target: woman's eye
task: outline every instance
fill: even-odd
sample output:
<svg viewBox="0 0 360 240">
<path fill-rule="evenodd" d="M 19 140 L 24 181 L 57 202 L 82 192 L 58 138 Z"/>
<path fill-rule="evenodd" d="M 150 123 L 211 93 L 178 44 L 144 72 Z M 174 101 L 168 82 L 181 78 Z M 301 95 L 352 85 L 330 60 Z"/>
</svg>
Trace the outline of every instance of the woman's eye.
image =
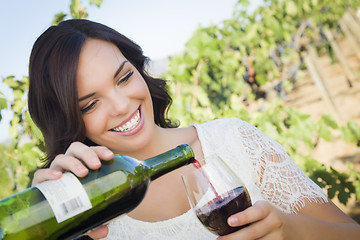
<svg viewBox="0 0 360 240">
<path fill-rule="evenodd" d="M 94 108 L 97 101 L 93 101 L 92 103 L 91 101 L 91 104 L 85 107 L 80 110 L 82 114 L 84 114 L 88 112 L 89 111 Z"/>
<path fill-rule="evenodd" d="M 129 72 L 122 78 L 118 81 L 117 85 L 121 85 L 120 84 L 125 82 L 129 80 L 129 79 L 133 74 L 135 72 L 131 71 Z"/>
</svg>

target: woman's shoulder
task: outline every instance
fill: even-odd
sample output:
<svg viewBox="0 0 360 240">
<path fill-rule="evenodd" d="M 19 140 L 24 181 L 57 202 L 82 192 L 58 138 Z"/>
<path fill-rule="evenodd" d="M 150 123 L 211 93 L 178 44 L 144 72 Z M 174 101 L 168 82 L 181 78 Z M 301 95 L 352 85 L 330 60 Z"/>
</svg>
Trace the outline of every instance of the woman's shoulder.
<svg viewBox="0 0 360 240">
<path fill-rule="evenodd" d="M 195 124 L 193 125 L 196 129 L 198 137 L 203 144 L 214 146 L 219 146 L 228 141 L 232 141 L 240 136 L 238 134 L 240 129 L 244 128 L 248 123 L 236 117 L 230 118 L 222 118 L 213 120 L 199 124 Z"/>
<path fill-rule="evenodd" d="M 198 124 L 193 124 L 197 130 L 198 133 L 207 133 L 232 135 L 241 132 L 245 133 L 250 131 L 254 132 L 258 132 L 259 131 L 256 127 L 249 123 L 243 120 L 236 117 L 232 117 L 230 118 L 221 118 L 202 123 Z"/>
<path fill-rule="evenodd" d="M 236 117 L 232 117 L 230 118 L 221 118 L 213 120 L 208 121 L 203 123 L 198 124 L 194 124 L 197 128 L 200 127 L 221 127 L 226 126 L 226 128 L 238 127 L 240 126 L 250 124 Z"/>
</svg>

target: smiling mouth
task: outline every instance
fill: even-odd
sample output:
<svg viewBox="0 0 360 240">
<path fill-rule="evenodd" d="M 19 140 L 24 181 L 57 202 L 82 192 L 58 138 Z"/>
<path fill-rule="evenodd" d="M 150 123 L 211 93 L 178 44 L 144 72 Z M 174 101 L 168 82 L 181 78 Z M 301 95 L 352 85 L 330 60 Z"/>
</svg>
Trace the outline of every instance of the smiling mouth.
<svg viewBox="0 0 360 240">
<path fill-rule="evenodd" d="M 110 129 L 110 131 L 119 132 L 124 132 L 129 131 L 135 128 L 140 122 L 140 110 L 138 109 L 137 111 L 130 120 L 123 124 L 117 127 Z"/>
</svg>

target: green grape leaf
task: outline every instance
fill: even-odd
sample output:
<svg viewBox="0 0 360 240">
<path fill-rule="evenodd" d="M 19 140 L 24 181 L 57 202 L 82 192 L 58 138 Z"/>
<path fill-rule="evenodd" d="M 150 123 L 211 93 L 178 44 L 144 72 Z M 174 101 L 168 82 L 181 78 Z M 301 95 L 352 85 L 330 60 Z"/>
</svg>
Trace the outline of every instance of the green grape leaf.
<svg viewBox="0 0 360 240">
<path fill-rule="evenodd" d="M 313 172 L 317 171 L 318 170 L 324 170 L 325 168 L 324 164 L 320 163 L 320 162 L 314 159 L 305 159 L 305 166 L 308 171 Z"/>
<path fill-rule="evenodd" d="M 342 126 L 341 129 L 341 138 L 345 141 L 349 142 L 353 142 L 355 141 L 355 137 L 354 136 L 349 128 L 346 128 Z"/>
<path fill-rule="evenodd" d="M 98 7 L 100 7 L 103 1 L 104 0 L 90 0 L 89 3 L 90 1 L 90 5 L 94 5 L 94 4 Z"/>
<path fill-rule="evenodd" d="M 208 107 L 210 106 L 210 102 L 208 96 L 208 95 L 202 88 L 198 87 L 197 90 L 197 99 L 201 105 L 201 106 Z"/>
<path fill-rule="evenodd" d="M 0 98 L 0 111 L 2 109 L 6 109 L 7 107 L 7 100 L 4 98 Z"/>
<path fill-rule="evenodd" d="M 354 185 L 355 189 L 359 189 L 356 191 L 356 199 L 359 200 L 360 198 L 360 180 L 356 180 L 358 181 L 355 181 L 355 187 Z"/>
<path fill-rule="evenodd" d="M 0 195 L 0 199 L 2 199 L 12 194 L 12 191 L 11 191 L 14 187 L 15 182 L 13 176 L 11 175 L 11 171 L 8 167 L 6 168 L 2 167 L 1 169 L 0 167 L 0 184 L 1 188 Z"/>
<path fill-rule="evenodd" d="M 3 83 L 7 84 L 10 88 L 15 89 L 17 88 L 19 84 L 18 83 L 14 78 L 16 77 L 13 76 L 8 76 L 7 78 L 3 79 Z"/>
<path fill-rule="evenodd" d="M 330 115 L 323 115 L 322 114 L 321 119 L 325 124 L 333 129 L 338 129 L 339 127 L 335 119 Z"/>
<path fill-rule="evenodd" d="M 339 201 L 343 204 L 346 205 L 350 197 L 350 193 L 349 193 L 345 191 L 340 188 L 339 187 L 338 197 Z"/>
<path fill-rule="evenodd" d="M 319 136 L 327 141 L 331 141 L 332 137 L 332 135 L 330 129 L 324 124 L 320 124 L 319 132 Z"/>
<path fill-rule="evenodd" d="M 330 199 L 333 199 L 335 197 L 336 193 L 338 190 L 336 186 L 331 186 L 329 189 L 328 187 L 327 194 Z"/>
<path fill-rule="evenodd" d="M 58 24 L 64 20 L 67 15 L 68 14 L 66 14 L 62 12 L 59 13 L 54 16 L 54 17 L 53 21 L 51 25 L 54 26 L 58 25 Z"/>
<path fill-rule="evenodd" d="M 360 139 L 360 128 L 357 122 L 353 121 L 349 121 L 347 124 L 347 126 L 351 132 L 357 140 Z"/>
</svg>

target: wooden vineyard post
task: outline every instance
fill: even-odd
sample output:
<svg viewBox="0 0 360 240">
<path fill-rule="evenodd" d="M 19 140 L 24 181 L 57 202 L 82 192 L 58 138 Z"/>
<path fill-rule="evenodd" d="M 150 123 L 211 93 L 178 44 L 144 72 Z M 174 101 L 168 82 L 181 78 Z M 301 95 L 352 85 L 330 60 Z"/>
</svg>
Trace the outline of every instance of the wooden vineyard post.
<svg viewBox="0 0 360 240">
<path fill-rule="evenodd" d="M 346 12 L 343 17 L 343 19 L 349 27 L 349 28 L 351 31 L 355 36 L 358 42 L 360 42 L 360 25 L 357 20 L 353 18 L 351 14 L 348 12 Z"/>
<path fill-rule="evenodd" d="M 352 71 L 346 59 L 337 43 L 334 38 L 330 30 L 326 29 L 323 30 L 323 31 L 326 37 L 330 43 L 332 48 L 333 49 L 336 56 L 343 68 L 345 74 L 348 81 L 349 86 L 352 87 L 352 81 L 353 83 L 356 79 L 355 75 Z"/>
<path fill-rule="evenodd" d="M 323 73 L 318 65 L 318 59 L 317 54 L 314 48 L 309 48 L 308 53 L 309 54 L 304 54 L 304 58 L 306 66 L 309 71 L 312 78 L 319 90 L 324 100 L 335 116 L 338 121 L 342 124 L 344 122 L 337 108 L 336 107 L 329 90 L 324 79 Z"/>
<path fill-rule="evenodd" d="M 356 13 L 354 9 L 350 8 L 348 8 L 347 11 L 351 16 L 354 20 L 354 21 L 358 23 L 358 26 L 360 26 L 360 20 Z"/>
<path fill-rule="evenodd" d="M 358 44 L 356 40 L 356 39 L 353 34 L 349 29 L 347 25 L 344 20 L 340 19 L 339 24 L 341 29 L 345 35 L 347 39 L 348 39 L 351 46 L 353 48 L 358 59 L 360 59 L 360 43 Z"/>
</svg>

